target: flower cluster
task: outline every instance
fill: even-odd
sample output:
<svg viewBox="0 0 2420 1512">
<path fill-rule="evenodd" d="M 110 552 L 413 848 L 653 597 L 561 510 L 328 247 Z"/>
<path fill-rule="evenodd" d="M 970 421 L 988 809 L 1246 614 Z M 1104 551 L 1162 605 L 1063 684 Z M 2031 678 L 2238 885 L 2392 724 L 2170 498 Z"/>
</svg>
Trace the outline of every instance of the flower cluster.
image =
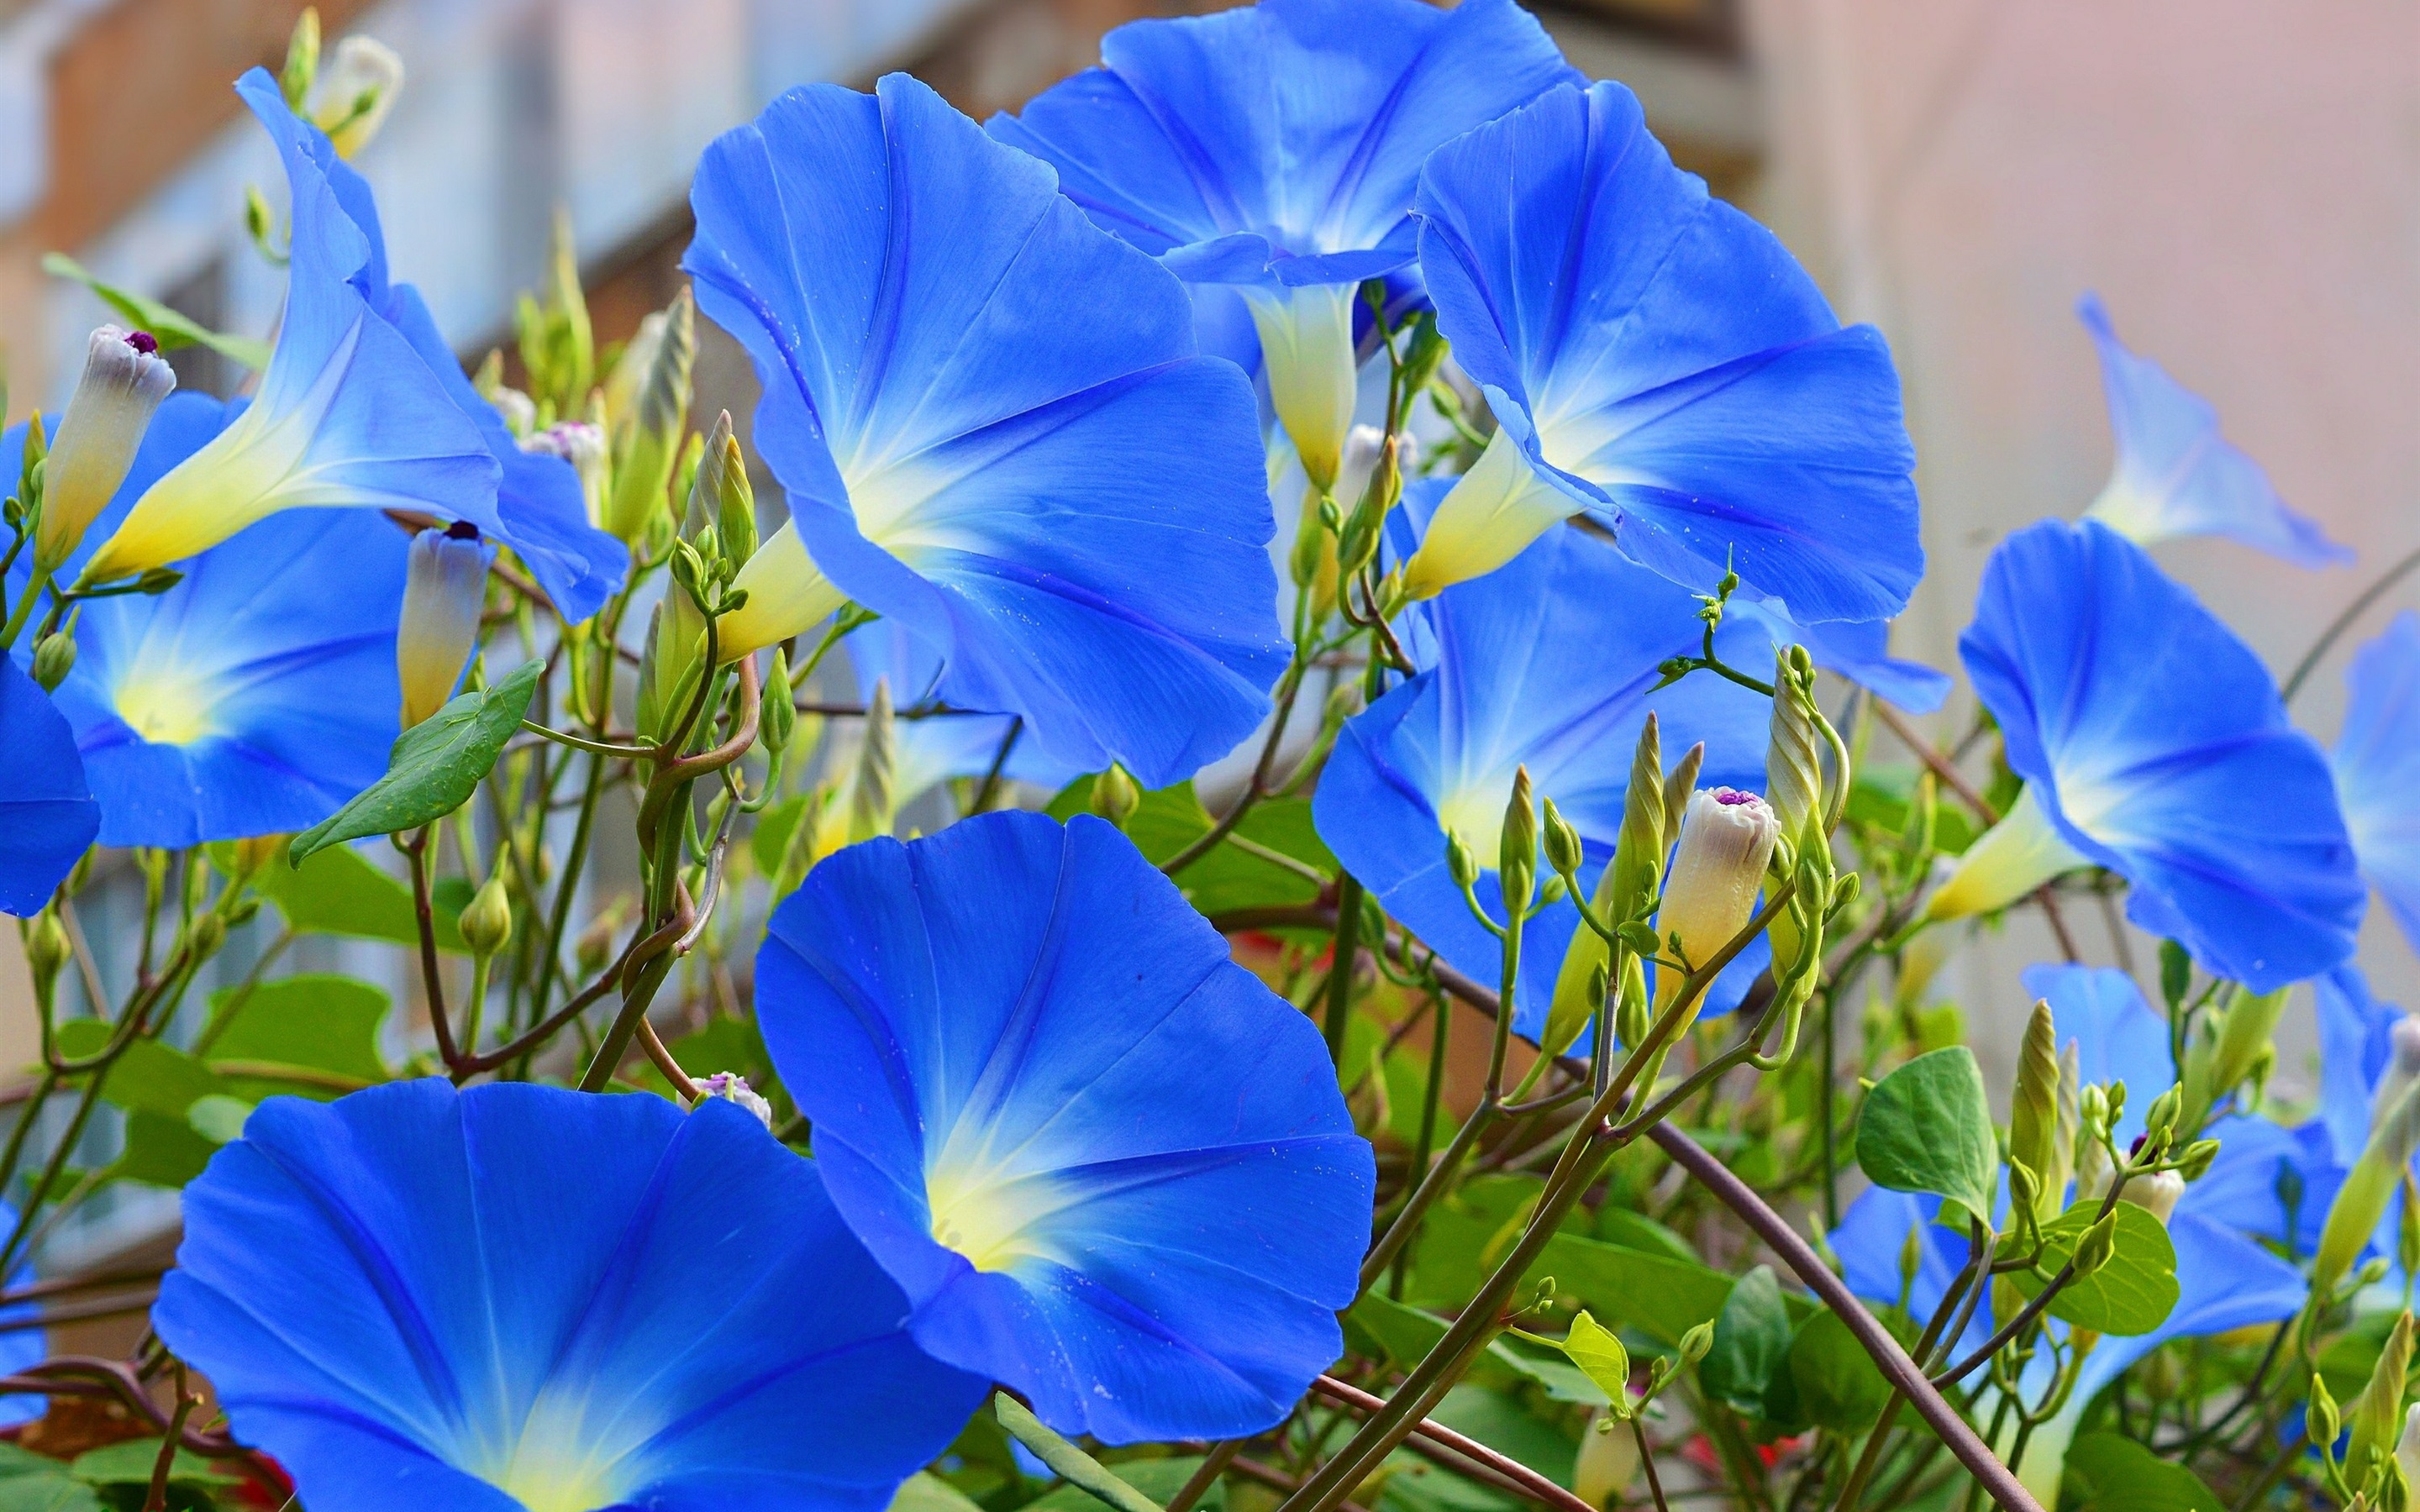
<svg viewBox="0 0 2420 1512">
<path fill-rule="evenodd" d="M 1626 87 L 1584 80 L 1514 0 L 1270 0 L 1112 31 L 1099 64 L 985 125 L 913 77 L 793 88 L 704 152 L 682 294 L 615 347 L 598 345 L 567 239 L 504 354 L 467 376 L 387 255 L 371 187 L 349 163 L 403 87 L 396 55 L 357 39 L 321 69 L 308 16 L 284 71 L 236 82 L 285 172 L 286 308 L 243 398 L 177 394 L 155 332 L 101 327 L 65 414 L 0 440 L 0 906 L 23 919 L 43 1057 L 0 1160 L 0 1273 L 17 1273 L 76 1203 L 116 1181 L 179 1188 L 183 1235 L 132 1363 L 10 1354 L 9 1392 L 114 1395 L 152 1430 L 137 1473 L 18 1449 L 0 1485 L 203 1507 L 252 1491 L 333 1512 L 1061 1505 L 1051 1479 L 1126 1512 L 1184 1512 L 1249 1486 L 1294 1512 L 1606 1508 L 1679 1486 L 1758 1506 L 1930 1504 L 1944 1463 L 2007 1506 L 2204 1504 L 2192 1458 L 2244 1508 L 2308 1491 L 2397 1512 L 2420 1454 L 2403 1421 L 2419 1253 L 2420 1035 L 2350 964 L 2371 890 L 2420 947 L 2420 619 L 2406 613 L 2352 658 L 2350 713 L 2332 757 L 2288 713 L 2347 617 L 2284 686 L 2147 548 L 2217 533 L 2313 568 L 2349 561 L 2088 299 L 2119 455 L 2099 500 L 2000 542 L 1961 643 L 1972 727 L 1937 746 L 1907 720 L 1949 707 L 1951 679 L 1887 651 L 1925 563 L 1898 378 L 1880 332 L 1843 324 L 1777 239 L 1672 162 Z M 2065 960 L 2038 966 L 2003 1130 L 1961 1016 L 1927 991 L 1973 922 L 2040 912 Z M 762 393 L 749 433 L 691 410 L 700 315 L 746 349 Z M 119 867 L 144 895 L 130 970 L 103 969 L 75 903 Z M 276 969 L 291 941 L 324 934 L 392 953 L 386 983 Z M 2308 982 L 2324 1055 L 2315 1096 L 2298 1103 L 2274 1039 Z M 2116 964 L 2093 965 L 2068 918 L 2091 899 Z M 118 1153 L 84 1169 L 79 1141 L 104 1104 Z M 2135 939 L 2159 941 L 2158 1007 L 2132 972 Z"/>
</svg>

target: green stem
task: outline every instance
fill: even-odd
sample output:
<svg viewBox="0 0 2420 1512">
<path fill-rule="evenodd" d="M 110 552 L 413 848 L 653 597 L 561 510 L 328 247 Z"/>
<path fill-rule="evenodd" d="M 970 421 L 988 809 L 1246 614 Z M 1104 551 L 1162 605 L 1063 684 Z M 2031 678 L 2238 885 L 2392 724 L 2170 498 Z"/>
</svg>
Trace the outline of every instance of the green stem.
<svg viewBox="0 0 2420 1512">
<path fill-rule="evenodd" d="M 1350 1022 L 1353 980 L 1358 954 L 1363 889 L 1357 879 L 1348 872 L 1340 877 L 1337 898 L 1337 918 L 1326 993 L 1325 1031 L 1331 1062 L 1341 1068 Z"/>
</svg>

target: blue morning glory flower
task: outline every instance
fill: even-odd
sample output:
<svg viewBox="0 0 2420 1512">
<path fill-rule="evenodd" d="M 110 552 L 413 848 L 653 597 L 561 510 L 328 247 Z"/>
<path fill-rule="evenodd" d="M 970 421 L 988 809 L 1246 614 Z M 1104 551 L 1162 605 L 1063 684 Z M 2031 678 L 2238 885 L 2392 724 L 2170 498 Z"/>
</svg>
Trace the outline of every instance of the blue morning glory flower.
<svg viewBox="0 0 2420 1512">
<path fill-rule="evenodd" d="M 1450 10 L 1407 0 L 1267 0 L 1216 15 L 1131 23 L 1108 33 L 1100 65 L 1049 88 L 1017 115 L 994 117 L 991 133 L 1055 166 L 1065 193 L 1101 226 L 1152 255 L 1194 287 L 1208 328 L 1230 322 L 1237 301 L 1249 313 L 1274 407 L 1314 487 L 1333 487 L 1355 403 L 1357 288 L 1361 281 L 1407 273 L 1417 248 L 1408 215 L 1420 165 L 1435 147 L 1557 85 L 1578 78 L 1534 19 L 1510 0 L 1470 0 Z"/>
<path fill-rule="evenodd" d="M 100 842 L 169 848 L 302 828 L 318 822 L 385 773 L 401 706 L 395 642 L 404 593 L 409 535 L 376 511 L 309 509 L 277 514 L 183 563 L 185 579 L 161 595 L 124 594 L 85 602 L 76 624 L 77 662 L 55 694 L 101 809 Z M 69 565 L 70 573 L 158 479 L 240 422 L 246 406 L 179 393 L 163 403 L 146 434 L 125 483 Z M 16 467 L 24 431 L 18 426 L 0 439 L 0 469 Z M 12 575 L 11 593 L 24 591 L 27 563 Z"/>
<path fill-rule="evenodd" d="M 70 725 L 42 690 L 9 656 L 0 652 L 0 752 L 6 752 L 6 778 L 0 781 L 0 911 L 25 918 L 39 911 L 95 839 L 101 821 L 100 808 L 90 794 Z"/>
<path fill-rule="evenodd" d="M 1803 621 L 1886 620 L 1903 607 L 1923 568 L 1911 445 L 1902 424 L 1897 377 L 1881 334 L 1868 325 L 1842 329 L 1813 283 L 1775 237 L 1672 164 L 1627 88 L 1603 82 L 1584 91 L 1563 87 L 1439 149 L 1425 165 L 1417 200 L 1421 268 L 1456 361 L 1485 393 L 1499 433 L 1443 505 L 1403 580 L 1416 597 L 1493 570 L 1554 524 L 1587 509 L 1604 519 L 1631 558 L 1696 590 L 1706 591 L 1731 566 L 1757 595 L 1782 598 Z"/>
<path fill-rule="evenodd" d="M 1575 530 L 1543 536 L 1502 569 L 1410 607 L 1397 619 L 1398 637 L 1420 671 L 1344 724 L 1314 794 L 1313 816 L 1322 840 L 1388 913 L 1457 968 L 1490 984 L 1500 976 L 1500 944 L 1471 915 L 1446 865 L 1447 833 L 1460 832 L 1485 871 L 1476 895 L 1503 922 L 1494 867 L 1516 769 L 1526 764 L 1539 798 L 1551 797 L 1585 841 L 1584 885 L 1593 887 L 1618 838 L 1633 752 L 1649 710 L 1655 710 L 1668 764 L 1699 740 L 1708 746 L 1699 785 L 1761 790 L 1771 703 L 1753 691 L 1703 672 L 1655 693 L 1660 662 L 1701 648 L 1700 607 L 1688 592 Z M 1534 1039 L 1543 1028 L 1564 953 L 1579 922 L 1575 907 L 1559 901 L 1526 924 L 1515 1030 Z M 1770 667 L 1772 644 L 1765 627 L 1741 619 L 1723 625 L 1716 647 L 1734 666 Z M 1415 484 L 1400 509 L 1404 529 L 1425 526 L 1445 483 Z M 1709 1011 L 1728 1011 L 1764 958 L 1750 965 L 1744 956 L 1709 999 Z"/>
<path fill-rule="evenodd" d="M 2378 1000 L 2359 968 L 2349 964 L 2314 980 L 2321 1073 L 2319 1114 L 2338 1163 L 2348 1167 L 2359 1157 L 2370 1134 L 2375 1092 L 2393 1053 L 2390 1030 L 2406 1015 L 2395 1005 Z"/>
<path fill-rule="evenodd" d="M 2086 514 L 2142 545 L 2180 536 L 2212 534 L 2232 537 L 2302 567 L 2350 564 L 2354 551 L 2329 539 L 2318 524 L 2288 509 L 2257 463 L 2222 438 L 2215 409 L 2151 360 L 2133 353 L 2118 341 L 2099 296 L 2086 293 L 2077 309 L 2098 349 L 2118 454 L 2112 476 Z"/>
<path fill-rule="evenodd" d="M 743 1505 L 776 1512 L 884 1507 L 898 1483 L 945 1446 L 983 1397 L 987 1383 L 926 1358 L 899 1329 L 907 1302 L 841 1221 L 815 1171 L 736 1104 L 709 1099 L 690 1114 L 652 1095 L 596 1096 L 517 1083 L 457 1089 L 435 1078 L 383 1086 L 328 1103 L 271 1098 L 184 1192 L 184 1238 L 152 1314 L 161 1338 L 215 1385 L 237 1436 L 278 1458 L 311 1505 L 344 1512 L 586 1512 L 606 1507 L 692 1512 Z"/>
<path fill-rule="evenodd" d="M 1927 905 L 1935 919 L 1999 908 L 2068 869 L 2097 863 L 2128 878 L 2128 918 L 2149 933 L 2182 941 L 2207 968 L 2262 993 L 2321 973 L 2350 958 L 2366 899 L 2326 763 L 2314 744 L 2288 725 L 2273 682 L 2252 651 L 2135 546 L 2103 525 L 2047 520 L 2004 541 L 1987 565 L 1976 617 L 1959 643 L 1975 689 L 2002 730 L 2008 764 L 2026 783 L 2017 806 L 1966 853 L 1958 872 Z"/>
<path fill-rule="evenodd" d="M 1013 716 L 970 712 L 954 712 L 897 720 L 893 732 L 892 790 L 896 806 L 905 807 L 919 795 L 955 778 L 981 778 L 989 773 L 1016 722 Z M 887 685 L 893 709 L 905 711 L 938 701 L 934 695 L 943 671 L 940 657 L 898 623 L 881 619 L 852 631 L 844 642 L 861 702 L 870 704 L 877 684 Z M 1010 747 L 1001 776 L 1055 791 L 1079 774 L 1079 769 L 1050 758 L 1019 728 Z"/>
<path fill-rule="evenodd" d="M 1316 1026 L 1231 960 L 1225 943 L 1120 833 L 1100 820 L 994 811 L 907 844 L 878 838 L 824 860 L 774 916 L 757 963 L 760 1024 L 783 1081 L 813 1125 L 815 1157 L 835 1204 L 914 1305 L 908 1329 L 928 1353 L 1020 1392 L 1053 1428 L 1109 1442 L 1249 1435 L 1276 1424 L 1342 1346 L 1335 1313 L 1354 1300 L 1374 1186 L 1373 1155 L 1354 1129 Z"/>
<path fill-rule="evenodd" d="M 2333 759 L 2338 795 L 2363 874 L 2381 894 L 2413 949 L 2420 951 L 2420 613 L 2405 610 L 2356 654 L 2348 675 L 2350 702 Z"/>
<path fill-rule="evenodd" d="M 1890 656 L 1887 650 L 1890 625 L 1882 621 L 1826 621 L 1803 624 L 1794 619 L 1781 600 L 1758 600 L 1742 594 L 1732 597 L 1730 609 L 1765 625 L 1776 649 L 1795 644 L 1806 646 L 1815 665 L 1862 686 L 1869 691 L 1912 713 L 1931 714 L 1945 703 L 1953 683 L 1947 675 L 1923 663 Z"/>
<path fill-rule="evenodd" d="M 754 431 L 760 451 L 787 491 L 791 513 L 737 577 L 749 601 L 720 625 L 724 658 L 797 635 L 850 599 L 903 625 L 945 663 L 938 693 L 953 706 L 1022 715 L 1040 751 L 1086 770 L 1121 761 L 1146 785 L 1166 785 L 1227 752 L 1259 722 L 1283 660 L 1265 544 L 1273 530 L 1251 393 L 1232 364 L 1198 356 L 1183 288 L 1146 257 L 1097 229 L 1057 193 L 1048 168 L 993 141 L 912 77 L 890 75 L 871 97 L 829 85 L 794 90 L 706 149 L 691 192 L 699 233 L 685 259 L 703 310 L 748 347 L 765 389 Z"/>
<path fill-rule="evenodd" d="M 100 581 L 180 562 L 277 513 L 294 508 L 389 510 L 467 522 L 519 553 L 566 620 L 584 619 L 618 586 L 628 563 L 620 543 L 589 526 L 576 474 L 560 458 L 521 455 L 495 410 L 475 395 L 411 286 L 389 283 L 380 226 L 366 184 L 336 157 L 325 135 L 289 112 L 272 77 L 256 68 L 236 87 L 279 148 L 287 174 L 292 228 L 287 299 L 279 336 L 253 405 L 209 445 L 162 478 L 86 564 L 86 575 Z"/>
</svg>

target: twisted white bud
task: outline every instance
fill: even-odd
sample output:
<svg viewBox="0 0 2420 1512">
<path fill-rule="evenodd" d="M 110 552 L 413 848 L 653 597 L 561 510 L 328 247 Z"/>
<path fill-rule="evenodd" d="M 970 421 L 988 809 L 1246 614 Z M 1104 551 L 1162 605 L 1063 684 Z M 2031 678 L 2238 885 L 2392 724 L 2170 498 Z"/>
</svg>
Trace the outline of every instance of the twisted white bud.
<svg viewBox="0 0 2420 1512">
<path fill-rule="evenodd" d="M 175 375 L 150 334 L 104 324 L 90 334 L 85 366 L 76 389 L 52 440 L 44 467 L 43 505 L 35 549 L 37 574 L 49 573 L 63 564 L 127 477 L 140 441 L 157 408 L 176 385 Z"/>
<path fill-rule="evenodd" d="M 1780 830 L 1777 815 L 1759 795 L 1729 788 L 1695 792 L 1689 801 L 1657 918 L 1658 937 L 1668 941 L 1677 934 L 1685 960 L 1693 969 L 1702 966 L 1749 921 Z M 1682 985 L 1681 973 L 1667 969 L 1658 973 L 1657 1004 L 1659 1011 L 1669 1003 Z"/>
<path fill-rule="evenodd" d="M 450 700 L 477 639 L 486 576 L 494 556 L 494 548 L 481 541 L 474 527 L 461 522 L 443 530 L 429 529 L 415 536 L 410 548 L 406 592 L 396 642 L 401 691 L 401 726 L 407 731 L 435 714 Z"/>
</svg>

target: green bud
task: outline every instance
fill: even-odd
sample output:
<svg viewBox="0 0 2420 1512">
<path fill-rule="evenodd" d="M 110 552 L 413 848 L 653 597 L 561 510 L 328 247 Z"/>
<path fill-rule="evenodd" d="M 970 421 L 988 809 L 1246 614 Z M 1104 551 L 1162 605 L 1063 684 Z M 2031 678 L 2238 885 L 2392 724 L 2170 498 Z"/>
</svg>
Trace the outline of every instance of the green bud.
<svg viewBox="0 0 2420 1512">
<path fill-rule="evenodd" d="M 725 432 L 720 467 L 701 466 L 700 478 L 713 474 L 717 488 L 717 527 L 724 560 L 735 571 L 754 554 L 758 542 L 754 500 L 743 455 L 736 438 Z"/>
<path fill-rule="evenodd" d="M 1459 888 L 1468 889 L 1474 886 L 1478 875 L 1477 862 L 1466 841 L 1457 832 L 1450 831 L 1447 836 L 1447 858 L 1450 875 Z"/>
<path fill-rule="evenodd" d="M 2347 1458 L 2349 1464 L 2361 1464 L 2369 1450 L 2391 1456 L 2401 1431 L 2408 1372 L 2412 1352 L 2414 1319 L 2407 1310 L 2398 1315 L 2365 1388 L 2350 1403 L 2349 1414 L 2351 1436 Z"/>
<path fill-rule="evenodd" d="M 2041 1182 L 2030 1166 L 2012 1153 L 2007 1165 L 2012 1203 L 2019 1210 L 2040 1210 Z"/>
<path fill-rule="evenodd" d="M 1636 745 L 1615 856 L 1600 875 L 1590 904 L 1595 916 L 1617 928 L 1644 912 L 1654 896 L 1661 873 L 1664 852 L 1663 775 L 1657 717 L 1651 710 Z M 1594 929 L 1584 926 L 1574 933 L 1559 972 L 1546 1040 L 1558 1052 L 1575 1040 L 1589 1013 L 1577 994 L 1590 970 L 1604 966 L 1609 958 L 1609 948 Z M 1547 854 L 1556 870 L 1576 872 L 1580 846 L 1575 830 L 1565 840 L 1558 839 L 1557 826 L 1568 827 L 1550 799 L 1547 805 Z M 1566 849 L 1574 859 L 1567 869 L 1560 856 Z M 1624 1035 L 1623 1043 L 1637 1042 Z"/>
<path fill-rule="evenodd" d="M 1898 1266 L 1902 1302 L 1911 1295 L 1915 1281 L 1920 1271 L 1923 1253 L 1922 1230 L 1920 1225 L 1911 1224 L 1904 1238 L 1900 1253 Z"/>
<path fill-rule="evenodd" d="M 55 691 L 70 673 L 76 660 L 77 647 L 71 633 L 65 629 L 42 637 L 36 642 L 32 671 L 33 679 L 46 691 Z"/>
<path fill-rule="evenodd" d="M 317 8 L 305 6 L 289 35 L 288 47 L 279 79 L 281 92 L 289 109 L 300 113 L 317 77 L 321 48 L 321 32 Z"/>
<path fill-rule="evenodd" d="M 786 652 L 777 647 L 763 691 L 759 723 L 759 738 L 769 755 L 779 756 L 786 749 L 795 729 L 797 717 L 790 682 Z"/>
<path fill-rule="evenodd" d="M 2075 1278 L 2082 1279 L 2090 1276 L 2103 1267 L 2113 1256 L 2118 1215 L 2113 1210 L 2097 1221 L 2077 1244 L 2072 1258 Z"/>
<path fill-rule="evenodd" d="M 214 955 L 223 945 L 225 937 L 225 922 L 215 911 L 205 911 L 194 916 L 187 928 L 186 940 L 189 964 L 206 960 Z"/>
<path fill-rule="evenodd" d="M 236 928 L 247 923 L 260 912 L 261 903 L 259 897 L 248 895 L 240 899 L 231 907 L 225 910 L 225 916 L 229 928 Z"/>
<path fill-rule="evenodd" d="M 458 928 L 463 939 L 477 956 L 492 957 L 507 944 L 513 929 L 513 914 L 500 868 L 478 888 L 459 918 Z"/>
<path fill-rule="evenodd" d="M 257 186 L 248 184 L 246 188 L 244 216 L 247 234 L 263 255 L 273 258 L 279 256 L 272 245 L 274 220 L 269 204 Z"/>
<path fill-rule="evenodd" d="M 2337 1406 L 2322 1377 L 2315 1370 L 2310 1377 L 2306 1415 L 2309 1443 L 2331 1450 L 2341 1431 L 2341 1419 Z"/>
<path fill-rule="evenodd" d="M 852 779 L 846 834 L 851 843 L 891 833 L 894 820 L 895 718 L 888 679 L 878 679 L 863 722 L 862 740 Z"/>
<path fill-rule="evenodd" d="M 2153 1101 L 2146 1114 L 2145 1133 L 2148 1142 L 2154 1146 L 2164 1145 L 2176 1127 L 2181 1101 L 2180 1088 L 2171 1087 Z"/>
<path fill-rule="evenodd" d="M 2022 1163 L 2037 1175 L 2047 1174 L 2056 1165 L 2059 1069 L 2053 1016 L 2047 1001 L 2038 1001 L 2030 1013 L 2022 1041 L 2010 1112 L 2009 1148 L 2011 1163 Z M 2036 1181 L 2032 1205 L 2037 1218 L 2053 1217 L 2064 1193 L 2048 1193 L 2047 1181 Z"/>
<path fill-rule="evenodd" d="M 1537 817 L 1530 779 L 1524 764 L 1517 768 L 1500 836 L 1498 874 L 1501 892 L 1509 920 L 1516 921 L 1528 911 L 1534 898 L 1534 881 L 1538 849 Z"/>
<path fill-rule="evenodd" d="M 1617 1000 L 1614 1019 L 1616 1038 L 1625 1047 L 1636 1046 L 1643 1042 L 1652 1029 L 1643 960 L 1638 954 L 1626 956 L 1622 985 Z"/>
<path fill-rule="evenodd" d="M 2220 1149 L 2220 1141 L 2205 1139 L 2196 1141 L 2187 1147 L 2179 1158 L 2178 1172 L 2187 1183 L 2197 1180 L 2209 1171 Z"/>
<path fill-rule="evenodd" d="M 1139 808 L 1141 796 L 1139 785 L 1121 764 L 1113 763 L 1095 779 L 1092 789 L 1091 805 L 1093 812 L 1123 830 Z"/>
<path fill-rule="evenodd" d="M 1664 858 L 1677 845 L 1688 805 L 1703 764 L 1705 748 L 1702 741 L 1692 746 L 1665 777 L 1662 794 L 1662 836 L 1656 854 L 1656 875 L 1660 879 Z"/>
<path fill-rule="evenodd" d="M 1680 1343 L 1680 1353 L 1688 1364 L 1695 1365 L 1701 1361 L 1711 1350 L 1714 1339 L 1714 1325 L 1710 1322 L 1702 1322 L 1688 1330 L 1683 1336 Z"/>
<path fill-rule="evenodd" d="M 1800 648 L 1791 647 L 1777 651 L 1775 690 L 1769 725 L 1766 799 L 1781 821 L 1781 832 L 1794 846 L 1808 847 L 1822 829 L 1823 793 L 1821 752 L 1823 743 L 1817 728 L 1810 668 L 1802 682 L 1797 659 L 1791 654 Z"/>
<path fill-rule="evenodd" d="M 145 571 L 138 576 L 135 581 L 136 591 L 143 595 L 155 596 L 163 594 L 183 580 L 185 574 L 180 570 L 168 567 L 156 567 Z"/>
<path fill-rule="evenodd" d="M 1562 816 L 1552 797 L 1544 800 L 1544 846 L 1549 868 L 1558 874 L 1576 872 L 1583 861 L 1582 842 L 1576 829 Z"/>
<path fill-rule="evenodd" d="M 48 1002 L 57 976 L 70 959 L 71 949 L 70 938 L 53 908 L 44 908 L 26 930 L 24 951 L 39 1000 Z"/>
<path fill-rule="evenodd" d="M 2290 988 L 2256 995 L 2239 992 L 2229 1005 L 2216 1040 L 2210 1079 L 2211 1097 L 2222 1097 L 2238 1088 L 2251 1073 L 2264 1051 L 2270 1049 L 2273 1033 L 2282 1014 Z"/>
</svg>

